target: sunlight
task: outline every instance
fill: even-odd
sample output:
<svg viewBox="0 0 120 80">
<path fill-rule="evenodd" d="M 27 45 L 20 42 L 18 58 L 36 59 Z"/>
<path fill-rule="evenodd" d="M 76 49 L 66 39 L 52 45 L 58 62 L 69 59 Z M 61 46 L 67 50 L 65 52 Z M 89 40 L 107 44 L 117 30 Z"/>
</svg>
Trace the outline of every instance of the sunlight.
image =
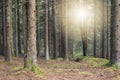
<svg viewBox="0 0 120 80">
<path fill-rule="evenodd" d="M 85 8 L 79 8 L 78 6 L 74 7 L 76 6 L 72 7 L 72 9 L 70 9 L 69 14 L 70 19 L 71 17 L 71 22 L 73 22 L 73 23 L 78 25 L 79 23 L 84 22 L 85 22 L 85 19 L 89 14 Z"/>
<path fill-rule="evenodd" d="M 78 8 L 74 9 L 74 15 L 75 19 L 81 21 L 79 20 L 84 20 L 87 14 L 85 13 L 87 13 L 85 9 L 81 8 L 83 9 L 76 9 Z"/>
</svg>

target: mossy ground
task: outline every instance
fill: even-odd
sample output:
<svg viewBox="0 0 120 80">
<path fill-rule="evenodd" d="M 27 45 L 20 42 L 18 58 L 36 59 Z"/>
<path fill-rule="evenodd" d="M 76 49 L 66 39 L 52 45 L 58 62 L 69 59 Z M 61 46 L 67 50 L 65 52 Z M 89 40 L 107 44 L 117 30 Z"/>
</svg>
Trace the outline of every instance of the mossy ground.
<svg viewBox="0 0 120 80">
<path fill-rule="evenodd" d="M 2 57 L 0 57 L 0 80 L 82 80 L 101 80 L 120 80 L 120 70 L 115 68 L 114 64 L 113 66 L 109 65 L 109 61 L 105 59 L 91 57 L 91 56 L 86 57 L 80 56 L 80 60 L 76 62 L 77 61 L 64 61 L 64 59 L 59 58 L 55 60 L 52 60 L 46 61 L 42 59 L 38 59 L 38 66 L 36 66 L 32 67 L 32 70 L 26 69 L 23 68 L 23 58 L 14 58 L 13 63 L 10 63 L 4 62 L 4 58 Z"/>
</svg>

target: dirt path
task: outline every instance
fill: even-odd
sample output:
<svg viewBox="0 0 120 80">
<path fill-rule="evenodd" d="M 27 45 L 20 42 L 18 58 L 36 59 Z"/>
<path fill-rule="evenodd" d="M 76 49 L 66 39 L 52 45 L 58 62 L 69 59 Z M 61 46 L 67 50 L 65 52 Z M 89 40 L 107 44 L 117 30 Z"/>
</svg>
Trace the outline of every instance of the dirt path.
<svg viewBox="0 0 120 80">
<path fill-rule="evenodd" d="M 118 70 L 110 69 L 112 68 L 102 67 L 98 67 L 94 68 L 90 66 L 92 65 L 85 64 L 84 62 L 65 61 L 61 60 L 49 60 L 51 61 L 38 60 L 38 65 L 41 69 L 42 70 L 45 72 L 43 76 L 42 74 L 40 77 L 32 72 L 23 69 L 23 59 L 20 58 L 18 59 L 15 58 L 13 61 L 14 61 L 14 63 L 10 63 L 4 62 L 4 60 L 1 56 L 0 61 L 0 80 L 120 80 L 120 72 Z"/>
</svg>

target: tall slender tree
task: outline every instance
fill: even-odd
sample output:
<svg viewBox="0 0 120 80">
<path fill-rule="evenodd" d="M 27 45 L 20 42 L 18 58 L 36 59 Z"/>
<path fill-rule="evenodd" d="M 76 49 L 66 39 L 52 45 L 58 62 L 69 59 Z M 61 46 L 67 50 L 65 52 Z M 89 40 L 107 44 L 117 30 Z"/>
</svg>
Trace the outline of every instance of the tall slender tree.
<svg viewBox="0 0 120 80">
<path fill-rule="evenodd" d="M 39 22 L 39 17 L 37 19 L 37 57 L 39 57 L 40 53 L 40 48 L 41 50 L 40 45 L 40 35 Z M 39 0 L 36 0 L 36 4 L 37 4 L 36 8 L 37 14 L 36 12 L 36 17 L 39 16 L 39 10 L 38 11 L 39 7 L 38 3 L 39 5 Z"/>
<path fill-rule="evenodd" d="M 110 39 L 109 34 L 110 29 L 109 26 L 110 28 L 109 23 L 109 18 L 110 20 L 109 15 L 110 17 L 109 13 L 110 15 L 109 11 L 110 13 L 109 9 L 110 7 L 109 6 L 109 2 L 111 1 L 107 0 L 106 6 L 107 10 L 107 32 L 106 45 L 107 50 L 106 53 L 106 58 L 109 59 L 110 57 L 110 44 L 109 46 L 110 42 L 110 41 L 109 37 Z"/>
<path fill-rule="evenodd" d="M 15 13 L 15 18 L 16 22 L 15 27 L 15 56 L 18 57 L 18 16 L 19 18 L 18 13 L 18 9 L 19 3 L 18 5 L 19 1 L 20 0 L 16 0 L 15 3 L 15 8 L 16 6 Z"/>
<path fill-rule="evenodd" d="M 57 39 L 57 31 L 56 18 L 56 0 L 53 0 L 53 6 L 52 4 L 53 8 L 53 14 L 54 18 L 53 22 L 54 26 L 54 57 L 55 59 L 57 55 L 57 51 L 58 47 L 57 49 L 58 45 L 57 42 L 58 44 Z"/>
<path fill-rule="evenodd" d="M 49 15 L 48 10 L 48 0 L 45 0 L 45 4 L 46 10 L 45 9 L 46 13 L 46 17 L 45 21 L 46 19 L 45 24 L 46 24 L 45 27 L 45 59 L 48 60 L 49 60 L 49 48 L 48 35 L 48 25 L 49 27 L 48 23 L 49 25 L 48 20 Z"/>
<path fill-rule="evenodd" d="M 21 32 L 20 19 L 20 0 L 17 0 L 17 21 L 18 33 L 18 53 L 22 53 L 21 50 Z"/>
<path fill-rule="evenodd" d="M 83 50 L 83 56 L 87 56 L 87 26 L 85 22 L 86 20 L 86 18 L 87 14 L 85 17 L 81 19 L 81 34 L 82 38 Z M 83 8 L 87 9 L 86 6 L 86 0 L 82 1 L 81 2 L 81 6 L 82 8 L 85 7 Z"/>
<path fill-rule="evenodd" d="M 23 22 L 24 30 L 24 55 L 25 53 L 24 58 L 24 67 L 27 67 L 26 61 L 27 59 L 27 47 L 28 33 L 28 10 L 27 12 L 28 8 L 28 2 L 27 1 L 29 0 L 24 0 L 23 3 L 23 20 L 24 24 Z"/>
<path fill-rule="evenodd" d="M 111 62 L 116 64 L 117 67 L 120 68 L 120 47 L 119 49 L 120 45 L 120 17 L 119 19 L 120 15 L 120 0 L 112 0 L 111 4 L 112 2 L 112 15 L 111 20 L 112 18 L 111 32 Z"/>
<path fill-rule="evenodd" d="M 65 29 L 64 40 L 64 49 L 65 59 L 68 60 L 68 21 L 67 17 L 68 19 L 67 14 L 67 6 L 68 8 L 67 0 L 64 0 L 65 4 L 64 7 L 65 5 L 65 27 L 64 25 Z"/>
<path fill-rule="evenodd" d="M 104 26 L 105 28 L 104 17 L 104 13 L 105 11 L 104 6 L 104 2 L 106 1 L 102 0 L 102 12 L 103 10 L 102 15 L 102 22 L 101 35 L 101 58 L 105 58 L 105 29 Z"/>
<path fill-rule="evenodd" d="M 95 58 L 96 56 L 96 33 L 97 35 L 96 29 L 97 25 L 96 27 L 96 0 L 94 0 L 94 48 L 93 53 Z"/>
<path fill-rule="evenodd" d="M 26 66 L 24 66 L 30 69 L 30 70 L 35 66 L 37 65 L 37 56 L 36 41 L 36 0 L 30 0 L 26 1 L 28 2 L 28 14 L 29 12 L 28 17 L 28 35 L 27 50 L 27 54 L 26 59 L 27 57 L 26 62 Z"/>
<path fill-rule="evenodd" d="M 7 4 L 6 9 L 6 16 L 7 20 L 6 24 L 7 34 L 7 54 L 5 59 L 7 60 L 5 61 L 11 62 L 12 61 L 13 47 L 13 41 L 12 28 L 12 0 L 6 0 L 6 6 Z"/>
<path fill-rule="evenodd" d="M 2 23 L 3 27 L 3 52 L 4 56 L 6 56 L 7 51 L 6 53 L 7 47 L 7 42 L 6 29 L 6 9 L 5 4 L 6 6 L 6 0 L 2 0 L 2 6 L 3 4 L 2 10 L 2 14 L 3 14 L 2 18 L 3 24 Z M 6 58 L 8 57 L 5 57 L 5 61 L 6 60 L 8 60 Z"/>
</svg>

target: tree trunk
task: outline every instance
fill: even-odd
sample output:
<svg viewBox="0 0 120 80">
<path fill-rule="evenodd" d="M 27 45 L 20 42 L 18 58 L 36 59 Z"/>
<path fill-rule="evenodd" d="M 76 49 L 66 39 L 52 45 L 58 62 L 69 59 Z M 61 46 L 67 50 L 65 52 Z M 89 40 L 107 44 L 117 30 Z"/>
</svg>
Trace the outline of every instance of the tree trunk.
<svg viewBox="0 0 120 80">
<path fill-rule="evenodd" d="M 27 1 L 29 0 L 24 0 L 23 3 L 23 20 L 24 24 L 23 22 L 24 30 L 24 67 L 27 67 L 26 61 L 27 57 L 27 47 L 28 33 L 28 10 L 27 12 L 28 8 L 28 2 Z"/>
<path fill-rule="evenodd" d="M 20 23 L 20 10 L 19 12 L 20 8 L 19 5 L 20 1 L 18 0 L 17 1 L 17 21 L 18 33 L 18 50 L 19 54 L 23 53 L 21 51 L 21 31 L 20 26 L 21 28 Z"/>
<path fill-rule="evenodd" d="M 41 56 L 40 55 L 40 48 L 41 50 L 40 45 L 40 35 L 39 22 L 39 17 L 37 19 L 37 57 Z M 36 6 L 37 11 L 36 16 L 39 16 L 39 13 L 38 14 L 39 11 L 38 9 L 39 7 L 40 6 Z M 36 2 L 38 2 L 40 1 L 36 0 Z M 36 4 L 38 5 L 39 3 Z"/>
<path fill-rule="evenodd" d="M 49 60 L 49 48 L 48 35 L 48 15 L 49 17 L 48 10 L 48 0 L 45 0 L 46 6 L 45 4 L 46 8 L 46 21 L 45 25 L 46 23 L 45 30 L 45 59 L 48 60 Z"/>
<path fill-rule="evenodd" d="M 13 48 L 12 50 L 13 46 L 13 42 L 11 41 L 13 41 L 12 28 L 12 0 L 8 0 L 6 1 L 7 9 L 6 7 L 7 10 L 6 11 L 7 15 L 6 13 L 7 21 L 7 25 L 6 23 L 7 29 L 6 27 L 7 31 L 7 53 L 6 58 L 7 60 L 5 61 L 11 62 L 12 60 L 12 56 L 13 50 L 12 52 Z"/>
<path fill-rule="evenodd" d="M 102 23 L 101 36 L 101 58 L 105 58 L 105 33 L 104 26 L 105 28 L 104 21 L 104 0 L 102 2 L 102 9 L 103 7 L 102 11 L 103 9 L 102 16 Z"/>
<path fill-rule="evenodd" d="M 109 37 L 110 39 L 109 34 L 110 30 L 109 26 L 110 28 L 109 23 L 109 18 L 110 20 L 109 15 L 109 11 L 110 13 L 109 9 L 110 7 L 109 6 L 109 2 L 111 1 L 107 0 L 107 6 L 106 4 L 107 10 L 107 37 L 106 41 L 107 39 L 106 43 L 107 42 L 106 46 L 107 44 L 106 48 L 107 46 L 106 58 L 109 59 L 110 59 L 110 44 L 109 46 L 110 42 L 110 40 Z"/>
<path fill-rule="evenodd" d="M 94 6 L 95 4 L 94 9 L 95 7 L 94 12 L 94 50 L 93 53 L 95 58 L 96 56 L 96 26 L 97 28 L 96 23 L 96 0 L 94 1 L 94 3 L 95 1 Z"/>
<path fill-rule="evenodd" d="M 110 57 L 112 57 L 111 62 L 116 64 L 117 67 L 120 68 L 120 0 L 112 0 L 112 23 L 113 23 L 111 27 L 111 31 L 112 29 L 111 34 L 111 39 L 112 37 L 111 42 L 112 42 L 111 49 L 112 56 Z"/>
<path fill-rule="evenodd" d="M 3 7 L 2 11 L 3 15 L 2 19 L 3 21 L 3 48 L 4 46 L 3 51 L 5 58 L 5 60 L 7 60 L 7 56 L 6 58 L 7 54 L 6 55 L 7 51 L 6 53 L 7 47 L 7 40 L 6 27 L 6 9 L 5 4 L 6 6 L 6 1 L 4 0 L 2 0 Z"/>
<path fill-rule="evenodd" d="M 83 50 L 83 56 L 87 56 L 87 25 L 86 24 L 88 23 L 85 23 L 86 19 L 86 17 L 84 17 L 81 21 L 81 34 L 82 38 Z M 83 0 L 81 4 L 85 4 L 80 6 L 83 7 L 86 9 L 86 0 L 84 0 L 84 2 Z M 87 16 L 87 15 L 86 14 L 86 16 Z"/>
<path fill-rule="evenodd" d="M 15 56 L 18 57 L 18 23 L 17 25 L 18 21 L 18 17 L 20 17 L 16 14 L 18 14 L 18 9 L 19 3 L 18 5 L 19 0 L 16 0 L 15 7 L 16 5 L 16 9 L 15 14 L 16 12 L 15 18 L 16 22 L 15 20 L 16 23 L 15 28 Z"/>
<path fill-rule="evenodd" d="M 36 41 L 36 0 L 28 0 L 28 14 L 29 12 L 28 17 L 28 39 L 27 43 L 28 41 L 27 46 L 27 52 L 26 67 L 29 68 L 31 70 L 33 67 L 37 65 L 37 56 Z"/>
<path fill-rule="evenodd" d="M 57 37 L 57 33 L 56 29 L 57 31 L 56 20 L 56 0 L 53 0 L 53 15 L 54 17 L 53 22 L 54 26 L 53 24 L 54 28 L 54 40 L 53 38 L 54 42 L 54 60 L 57 56 L 57 52 L 58 46 L 57 42 L 58 44 Z"/>
</svg>

